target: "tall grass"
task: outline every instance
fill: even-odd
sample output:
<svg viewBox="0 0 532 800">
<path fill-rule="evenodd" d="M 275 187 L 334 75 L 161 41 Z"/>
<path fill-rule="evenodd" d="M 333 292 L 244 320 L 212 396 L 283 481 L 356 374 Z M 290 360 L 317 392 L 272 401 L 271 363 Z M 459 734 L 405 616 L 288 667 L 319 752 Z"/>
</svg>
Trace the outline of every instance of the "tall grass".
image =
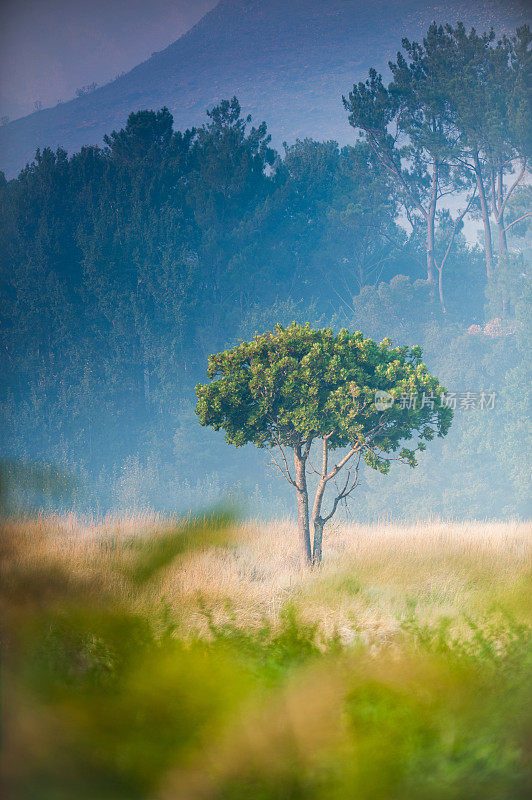
<svg viewBox="0 0 532 800">
<path fill-rule="evenodd" d="M 2 536 L 1 610 L 4 665 L 4 729 L 3 772 L 7 792 L 15 799 L 206 798 L 276 800 L 283 798 L 399 798 L 527 798 L 532 787 L 527 755 L 532 737 L 530 710 L 530 526 L 523 523 L 419 523 L 415 525 L 336 526 L 328 532 L 325 566 L 311 571 L 301 569 L 295 528 L 289 520 L 260 525 L 234 523 L 224 515 L 181 523 L 149 514 L 100 520 L 51 515 L 4 522 Z"/>
</svg>

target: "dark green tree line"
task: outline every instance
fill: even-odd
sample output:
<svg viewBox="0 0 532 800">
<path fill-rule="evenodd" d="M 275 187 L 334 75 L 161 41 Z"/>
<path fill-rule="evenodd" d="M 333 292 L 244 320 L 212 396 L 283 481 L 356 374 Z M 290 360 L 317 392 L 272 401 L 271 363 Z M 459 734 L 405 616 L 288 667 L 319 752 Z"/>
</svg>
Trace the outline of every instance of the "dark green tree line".
<svg viewBox="0 0 532 800">
<path fill-rule="evenodd" d="M 528 28 L 500 40 L 458 27 L 432 27 L 421 45 L 409 43 L 393 63 L 392 79 L 387 85 L 374 73 L 354 90 L 348 104 L 365 136 L 350 147 L 307 139 L 273 150 L 265 123 L 253 125 L 233 98 L 210 110 L 203 127 L 176 132 L 168 109 L 132 113 L 123 129 L 109 133 L 102 147 L 86 147 L 72 155 L 44 148 L 15 180 L 0 180 L 0 327 L 1 403 L 6 457 L 46 462 L 76 472 L 112 505 L 114 494 L 138 479 L 145 497 L 158 474 L 170 493 L 182 483 L 192 493 L 197 475 L 208 481 L 214 495 L 224 483 L 239 482 L 238 468 L 227 472 L 223 444 L 212 450 L 208 433 L 193 426 L 194 385 L 201 379 L 207 356 L 259 331 L 295 320 L 365 331 L 365 335 L 423 344 L 431 368 L 447 384 L 463 375 L 466 364 L 479 382 L 493 357 L 501 367 L 492 380 L 504 386 L 506 372 L 517 387 L 528 373 L 515 337 L 523 337 L 522 300 L 529 278 L 530 191 L 526 184 L 530 141 L 526 85 L 530 68 Z M 493 317 L 505 317 L 500 339 L 481 333 L 473 349 L 467 330 L 473 323 L 483 330 Z M 470 199 L 468 215 L 482 222 L 482 248 L 466 240 L 462 226 Z M 250 455 L 250 479 L 260 484 L 260 468 Z M 484 371 L 472 367 L 469 351 L 476 351 Z M 433 301 L 439 287 L 446 313 Z"/>
</svg>

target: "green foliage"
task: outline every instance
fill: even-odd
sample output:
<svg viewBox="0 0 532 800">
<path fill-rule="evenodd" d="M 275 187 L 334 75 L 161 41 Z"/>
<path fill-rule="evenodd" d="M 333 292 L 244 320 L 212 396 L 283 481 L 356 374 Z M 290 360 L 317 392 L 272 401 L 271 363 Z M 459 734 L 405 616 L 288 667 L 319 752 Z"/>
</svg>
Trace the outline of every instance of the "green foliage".
<svg viewBox="0 0 532 800">
<path fill-rule="evenodd" d="M 279 625 L 275 627 L 267 620 L 257 630 L 243 628 L 237 624 L 229 606 L 230 620 L 217 624 L 208 608 L 202 609 L 207 622 L 210 636 L 216 644 L 227 646 L 229 650 L 238 653 L 248 667 L 252 669 L 257 680 L 269 686 L 276 685 L 287 679 L 288 675 L 298 668 L 315 660 L 326 651 L 331 651 L 342 648 L 336 635 L 327 640 L 321 634 L 316 623 L 305 623 L 298 618 L 296 608 L 290 604 L 280 611 Z"/>
<path fill-rule="evenodd" d="M 278 325 L 274 330 L 209 358 L 208 374 L 213 382 L 197 387 L 197 411 L 201 424 L 224 429 L 228 443 L 240 446 L 250 442 L 259 447 L 282 445 L 295 446 L 299 441 L 327 437 L 331 448 L 354 446 L 366 447 L 367 462 L 374 468 L 386 469 L 390 464 L 380 453 L 390 454 L 417 432 L 420 442 L 432 439 L 434 434 L 445 435 L 451 423 L 452 411 L 437 401 L 445 390 L 421 362 L 421 350 L 417 347 L 392 347 L 389 339 L 378 344 L 359 333 L 350 334 L 345 328 L 335 336 L 331 329 L 316 330 L 294 323 L 285 329 Z M 384 414 L 375 405 L 375 393 L 379 390 L 387 392 L 397 401 L 403 393 L 431 396 L 432 402 L 409 408 L 396 403 Z M 402 450 L 400 455 L 415 466 L 413 451 Z"/>
<path fill-rule="evenodd" d="M 526 283 L 531 279 L 527 275 L 527 268 L 522 253 L 509 253 L 502 257 L 498 262 L 491 277 L 486 290 L 487 309 L 490 318 L 506 319 L 515 317 L 515 306 L 524 296 Z"/>
</svg>

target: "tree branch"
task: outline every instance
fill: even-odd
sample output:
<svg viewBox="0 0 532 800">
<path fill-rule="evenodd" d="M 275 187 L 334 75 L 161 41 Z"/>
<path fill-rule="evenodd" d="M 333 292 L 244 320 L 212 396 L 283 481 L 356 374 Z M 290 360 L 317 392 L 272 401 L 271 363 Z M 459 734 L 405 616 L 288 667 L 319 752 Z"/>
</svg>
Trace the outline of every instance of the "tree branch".
<svg viewBox="0 0 532 800">
<path fill-rule="evenodd" d="M 499 217 L 501 217 L 504 211 L 506 204 L 514 190 L 521 181 L 523 177 L 526 170 L 526 161 L 525 157 L 522 161 L 521 171 L 520 172 L 508 190 L 501 204 L 499 213 Z M 501 178 L 501 184 L 502 182 L 502 176 Z"/>
<path fill-rule="evenodd" d="M 293 478 L 292 478 L 288 464 L 287 458 L 279 438 L 273 429 L 270 432 L 276 443 L 282 455 L 286 471 L 286 473 L 281 469 L 278 463 L 273 455 L 272 451 L 267 448 L 271 455 L 272 459 L 285 478 L 290 483 L 291 483 L 295 488 L 296 484 Z"/>
<path fill-rule="evenodd" d="M 351 448 L 351 449 L 344 457 L 329 473 L 324 475 L 323 479 L 325 483 L 332 479 L 352 457 L 352 456 L 362 448 L 358 445 Z"/>
<path fill-rule="evenodd" d="M 355 476 L 352 484 L 349 489 L 347 489 L 349 482 L 351 471 L 349 471 L 343 488 L 334 499 L 332 508 L 329 514 L 325 517 L 321 519 L 323 525 L 330 520 L 336 511 L 337 508 L 340 501 L 348 497 L 358 484 L 359 466 L 361 457 L 361 453 L 359 450 L 359 454 L 355 469 Z"/>
<path fill-rule="evenodd" d="M 418 202 L 404 178 L 402 171 L 393 161 L 391 158 L 386 159 L 382 156 L 381 151 L 376 141 L 376 137 L 368 131 L 365 131 L 371 148 L 383 166 L 396 177 L 403 187 L 413 204 L 424 217 L 427 218 L 428 214 L 425 208 Z"/>
<path fill-rule="evenodd" d="M 491 167 L 490 172 L 490 181 L 492 196 L 492 201 L 493 209 L 497 223 L 499 220 L 499 210 L 497 204 L 497 200 L 495 182 L 495 178 L 494 169 L 495 168 Z"/>
<path fill-rule="evenodd" d="M 275 457 L 272 451 L 268 447 L 267 449 L 274 464 L 280 473 L 290 484 L 296 488 L 296 484 L 291 475 L 289 471 L 284 451 L 281 450 L 286 466 L 286 473 L 282 468 Z"/>
<path fill-rule="evenodd" d="M 524 219 L 529 217 L 532 216 L 532 211 L 528 212 L 527 212 L 515 220 L 510 223 L 504 228 L 504 232 L 506 232 L 514 225 L 518 223 Z"/>
<path fill-rule="evenodd" d="M 455 237 L 458 226 L 468 211 L 474 198 L 476 195 L 477 187 L 475 186 L 473 193 L 470 198 L 466 207 L 463 212 L 459 215 L 454 223 L 451 236 L 446 250 L 440 265 L 438 266 L 435 257 L 434 260 L 435 265 L 439 272 L 442 271 L 452 247 Z"/>
</svg>

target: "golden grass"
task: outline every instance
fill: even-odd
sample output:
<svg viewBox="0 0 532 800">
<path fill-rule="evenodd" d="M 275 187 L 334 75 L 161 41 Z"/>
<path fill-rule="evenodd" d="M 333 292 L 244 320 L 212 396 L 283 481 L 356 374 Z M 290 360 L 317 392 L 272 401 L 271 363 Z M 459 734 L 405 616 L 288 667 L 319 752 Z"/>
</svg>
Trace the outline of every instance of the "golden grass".
<svg viewBox="0 0 532 800">
<path fill-rule="evenodd" d="M 159 602 L 161 598 L 178 613 L 184 631 L 208 633 L 203 608 L 209 609 L 217 622 L 232 617 L 238 625 L 256 627 L 266 621 L 277 624 L 281 610 L 291 601 L 302 620 L 318 623 L 327 637 L 336 631 L 346 643 L 358 638 L 373 644 L 390 643 L 399 632 L 404 619 L 415 610 L 418 621 L 431 624 L 446 616 L 456 621 L 502 602 L 511 603 L 512 593 L 522 587 L 530 570 L 532 526 L 523 522 L 419 522 L 415 524 L 333 525 L 326 529 L 324 563 L 319 570 L 302 569 L 295 526 L 289 519 L 260 524 L 246 523 L 235 525 L 233 542 L 226 546 L 198 550 L 179 559 L 147 590 L 144 599 Z M 57 564 L 77 576 L 121 586 L 121 575 L 115 571 L 116 552 L 126 550 L 132 540 L 153 536 L 177 521 L 148 513 L 98 519 L 52 514 L 5 524 L 12 565 L 37 567 L 44 562 Z"/>
</svg>

